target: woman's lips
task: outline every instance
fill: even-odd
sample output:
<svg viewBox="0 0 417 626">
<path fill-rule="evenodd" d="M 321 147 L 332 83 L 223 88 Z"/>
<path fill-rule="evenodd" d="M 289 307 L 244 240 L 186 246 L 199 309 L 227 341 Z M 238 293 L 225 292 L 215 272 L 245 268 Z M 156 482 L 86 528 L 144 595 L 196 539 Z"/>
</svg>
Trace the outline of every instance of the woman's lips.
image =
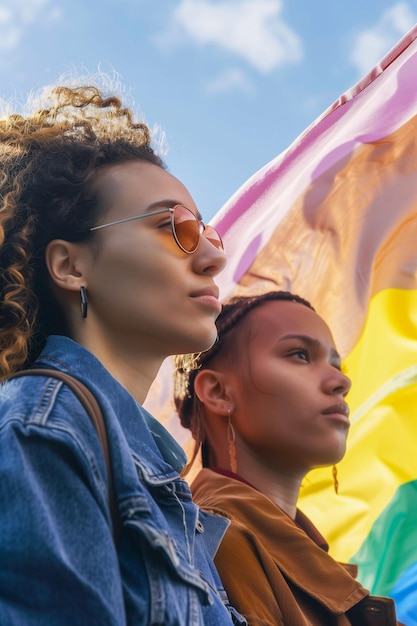
<svg viewBox="0 0 417 626">
<path fill-rule="evenodd" d="M 218 313 L 220 313 L 222 306 L 219 300 L 219 293 L 218 289 L 212 288 L 208 288 L 210 289 L 205 289 L 198 292 L 192 293 L 191 297 L 205 306 L 209 307 L 213 309 Z"/>
<path fill-rule="evenodd" d="M 346 424 L 350 426 L 349 415 L 349 408 L 347 404 L 343 402 L 341 402 L 327 408 L 322 411 L 322 415 L 337 420 Z"/>
</svg>

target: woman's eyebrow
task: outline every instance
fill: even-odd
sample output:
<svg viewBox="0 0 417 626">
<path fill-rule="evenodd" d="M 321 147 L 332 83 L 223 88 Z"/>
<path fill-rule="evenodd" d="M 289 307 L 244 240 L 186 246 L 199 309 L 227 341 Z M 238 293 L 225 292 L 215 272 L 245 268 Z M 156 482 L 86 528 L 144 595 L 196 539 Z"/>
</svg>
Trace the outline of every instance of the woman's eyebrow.
<svg viewBox="0 0 417 626">
<path fill-rule="evenodd" d="M 321 343 L 316 339 L 308 335 L 296 333 L 291 333 L 293 334 L 288 334 L 281 337 L 279 341 L 282 341 L 290 339 L 295 339 L 303 341 L 305 343 L 310 346 L 314 347 L 318 347 Z"/>
<path fill-rule="evenodd" d="M 169 199 L 162 199 L 164 200 L 159 200 L 147 206 L 145 213 L 150 212 L 153 210 L 161 208 L 161 209 L 166 208 L 172 208 L 177 205 L 183 206 L 190 211 L 194 213 L 192 209 L 191 209 L 181 202 L 177 200 Z M 198 220 L 202 222 L 202 216 L 198 210 L 195 214 Z"/>
<path fill-rule="evenodd" d="M 172 208 L 176 205 L 181 203 L 179 203 L 171 199 L 162 199 L 164 200 L 159 200 L 152 203 L 147 206 L 144 212 L 146 213 L 158 209 L 168 208 Z"/>
</svg>

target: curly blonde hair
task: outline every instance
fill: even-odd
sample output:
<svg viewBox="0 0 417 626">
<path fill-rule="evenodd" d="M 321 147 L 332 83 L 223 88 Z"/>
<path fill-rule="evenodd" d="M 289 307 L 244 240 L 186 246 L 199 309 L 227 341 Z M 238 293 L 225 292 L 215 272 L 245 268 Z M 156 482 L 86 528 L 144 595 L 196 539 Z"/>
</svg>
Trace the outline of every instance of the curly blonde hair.
<svg viewBox="0 0 417 626">
<path fill-rule="evenodd" d="M 97 174 L 102 168 L 130 161 L 144 160 L 164 168 L 163 162 L 151 146 L 151 133 L 146 123 L 134 121 L 131 109 L 123 106 L 120 98 L 115 95 L 105 96 L 98 87 L 88 85 L 76 87 L 54 86 L 46 94 L 46 105 L 27 115 L 12 113 L 0 119 L 0 380 L 32 362 L 42 348 L 48 335 L 66 332 L 65 318 L 53 296 L 44 259 L 46 245 L 56 237 L 71 241 L 82 241 L 95 236 L 90 230 L 101 210 L 94 184 Z"/>
</svg>

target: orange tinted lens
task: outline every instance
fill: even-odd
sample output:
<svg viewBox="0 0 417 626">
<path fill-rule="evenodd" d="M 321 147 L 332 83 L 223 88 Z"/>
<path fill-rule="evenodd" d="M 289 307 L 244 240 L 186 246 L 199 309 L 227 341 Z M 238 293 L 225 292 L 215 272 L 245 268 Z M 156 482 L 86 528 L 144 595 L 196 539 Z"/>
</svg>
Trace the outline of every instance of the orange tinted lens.
<svg viewBox="0 0 417 626">
<path fill-rule="evenodd" d="M 206 225 L 204 233 L 204 235 L 210 242 L 214 246 L 219 249 L 223 249 L 223 243 L 221 238 L 219 234 L 212 226 L 208 225 Z"/>
<path fill-rule="evenodd" d="M 181 248 L 187 252 L 194 252 L 197 248 L 200 236 L 199 223 L 195 215 L 190 210 L 185 207 L 179 206 L 175 206 L 174 222 L 176 238 Z"/>
</svg>

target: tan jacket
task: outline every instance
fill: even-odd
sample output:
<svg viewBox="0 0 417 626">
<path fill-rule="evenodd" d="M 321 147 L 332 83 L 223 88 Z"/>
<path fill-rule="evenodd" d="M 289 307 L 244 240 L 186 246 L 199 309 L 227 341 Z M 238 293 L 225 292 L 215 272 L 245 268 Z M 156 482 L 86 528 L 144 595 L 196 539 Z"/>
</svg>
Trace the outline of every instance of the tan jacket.
<svg viewBox="0 0 417 626">
<path fill-rule="evenodd" d="M 231 604 L 247 618 L 249 626 L 396 626 L 394 602 L 390 599 L 374 597 L 355 580 L 348 571 L 327 553 L 327 544 L 309 520 L 299 511 L 295 522 L 266 496 L 245 483 L 204 468 L 197 476 L 192 485 L 193 496 L 202 509 L 227 517 L 232 521 L 216 554 L 215 561 Z"/>
</svg>

